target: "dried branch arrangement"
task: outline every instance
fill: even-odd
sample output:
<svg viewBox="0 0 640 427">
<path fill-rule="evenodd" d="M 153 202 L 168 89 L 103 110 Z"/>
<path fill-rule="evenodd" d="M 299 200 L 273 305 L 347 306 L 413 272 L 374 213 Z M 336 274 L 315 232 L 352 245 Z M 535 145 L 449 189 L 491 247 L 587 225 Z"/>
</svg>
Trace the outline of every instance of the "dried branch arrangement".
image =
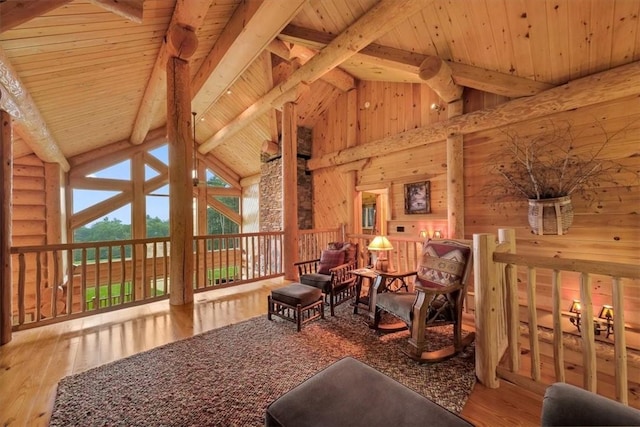
<svg viewBox="0 0 640 427">
<path fill-rule="evenodd" d="M 539 200 L 567 196 L 578 193 L 589 200 L 589 191 L 606 183 L 617 185 L 615 177 L 624 167 L 617 162 L 602 158 L 604 151 L 612 140 L 626 130 L 630 125 L 614 133 L 608 133 L 597 120 L 595 126 L 602 131 L 602 142 L 594 146 L 591 150 L 577 149 L 574 143 L 579 136 L 573 132 L 571 123 L 567 122 L 559 123 L 550 121 L 543 132 L 533 135 L 521 136 L 513 130 L 505 130 L 506 140 L 502 147 L 491 159 L 489 163 L 492 173 L 500 177 L 489 184 L 491 194 L 508 197 L 513 196 Z"/>
</svg>

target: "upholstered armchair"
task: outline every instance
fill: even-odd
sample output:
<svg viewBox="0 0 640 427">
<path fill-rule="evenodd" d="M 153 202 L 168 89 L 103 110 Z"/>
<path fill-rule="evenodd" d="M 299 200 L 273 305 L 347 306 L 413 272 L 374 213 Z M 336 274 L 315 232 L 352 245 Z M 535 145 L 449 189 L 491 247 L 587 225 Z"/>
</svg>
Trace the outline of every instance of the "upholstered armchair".
<svg viewBox="0 0 640 427">
<path fill-rule="evenodd" d="M 467 284 L 472 266 L 472 251 L 470 245 L 450 240 L 439 241 L 427 240 L 424 244 L 421 258 L 418 264 L 414 280 L 414 292 L 387 292 L 382 288 L 388 281 L 382 276 L 374 282 L 374 290 L 371 294 L 373 299 L 371 306 L 376 308 L 372 327 L 381 331 L 388 330 L 398 330 L 397 324 L 387 327 L 380 322 L 382 314 L 386 312 L 401 320 L 400 324 L 409 328 L 411 332 L 407 354 L 415 360 L 427 362 L 441 361 L 457 354 L 470 344 L 475 338 L 474 334 L 469 332 L 463 340 L 462 333 L 462 311 L 467 289 Z M 453 345 L 440 349 L 427 351 L 427 327 L 453 325 Z"/>
<path fill-rule="evenodd" d="M 335 316 L 335 307 L 354 298 L 356 291 L 356 277 L 348 272 L 357 268 L 358 250 L 358 243 L 334 242 L 329 244 L 328 248 L 322 251 L 320 258 L 312 260 L 294 263 L 298 270 L 299 276 L 299 282 L 308 285 L 321 289 L 325 295 L 325 299 L 330 308 L 331 315 Z"/>
</svg>

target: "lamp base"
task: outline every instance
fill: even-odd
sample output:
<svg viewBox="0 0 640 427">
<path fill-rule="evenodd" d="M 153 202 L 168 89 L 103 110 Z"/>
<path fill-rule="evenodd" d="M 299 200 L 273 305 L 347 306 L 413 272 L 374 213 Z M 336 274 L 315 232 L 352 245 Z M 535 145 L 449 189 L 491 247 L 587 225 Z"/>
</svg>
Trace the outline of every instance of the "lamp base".
<svg viewBox="0 0 640 427">
<path fill-rule="evenodd" d="M 388 272 L 389 270 L 389 263 L 388 259 L 382 259 L 378 258 L 375 265 L 375 269 L 378 271 L 384 272 Z"/>
</svg>

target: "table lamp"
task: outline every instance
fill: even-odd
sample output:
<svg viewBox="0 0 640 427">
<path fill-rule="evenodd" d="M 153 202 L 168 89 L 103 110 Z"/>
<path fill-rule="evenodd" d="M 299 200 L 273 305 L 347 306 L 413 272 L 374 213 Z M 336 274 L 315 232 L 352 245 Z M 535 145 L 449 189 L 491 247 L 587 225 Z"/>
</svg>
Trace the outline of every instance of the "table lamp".
<svg viewBox="0 0 640 427">
<path fill-rule="evenodd" d="M 379 271 L 385 272 L 392 271 L 390 260 L 387 257 L 387 252 L 393 249 L 393 247 L 389 241 L 386 236 L 376 236 L 371 242 L 368 247 L 368 250 L 376 252 L 379 252 L 375 265 L 375 269 Z"/>
</svg>

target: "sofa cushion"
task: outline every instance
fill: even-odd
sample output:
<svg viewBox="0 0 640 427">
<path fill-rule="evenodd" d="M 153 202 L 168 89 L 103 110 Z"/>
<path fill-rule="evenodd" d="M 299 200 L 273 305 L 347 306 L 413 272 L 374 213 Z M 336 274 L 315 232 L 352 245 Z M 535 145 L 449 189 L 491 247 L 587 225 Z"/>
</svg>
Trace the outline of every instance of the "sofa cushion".
<svg viewBox="0 0 640 427">
<path fill-rule="evenodd" d="M 541 421 L 541 426 L 640 426 L 640 411 L 605 397 L 565 383 L 554 383 L 546 389 L 543 402 Z"/>
<path fill-rule="evenodd" d="M 284 287 L 272 290 L 272 298 L 277 301 L 293 306 L 300 304 L 303 308 L 319 300 L 322 295 L 322 291 L 315 287 L 297 283 L 292 283 Z"/>
<path fill-rule="evenodd" d="M 330 269 L 342 265 L 345 261 L 345 251 L 338 249 L 328 249 L 322 251 L 319 263 L 318 269 L 318 273 L 323 274 L 330 274 Z"/>
<path fill-rule="evenodd" d="M 312 286 L 321 290 L 327 294 L 330 289 L 331 279 L 331 275 L 322 274 L 316 273 L 311 274 L 307 274 L 300 276 L 299 280 L 303 284 L 307 285 Z"/>
<path fill-rule="evenodd" d="M 444 243 L 437 243 L 429 240 L 425 244 L 420 262 L 417 269 L 417 273 L 416 284 L 430 288 L 435 288 L 452 285 L 460 281 L 463 275 L 467 261 L 470 256 L 470 248 Z"/>
<path fill-rule="evenodd" d="M 365 364 L 350 357 L 346 357 L 329 366 L 271 403 L 266 410 L 265 425 L 269 427 L 311 427 L 344 426 L 358 427 L 421 426 L 472 426 L 468 422 L 389 377 L 379 372 Z"/>
</svg>

